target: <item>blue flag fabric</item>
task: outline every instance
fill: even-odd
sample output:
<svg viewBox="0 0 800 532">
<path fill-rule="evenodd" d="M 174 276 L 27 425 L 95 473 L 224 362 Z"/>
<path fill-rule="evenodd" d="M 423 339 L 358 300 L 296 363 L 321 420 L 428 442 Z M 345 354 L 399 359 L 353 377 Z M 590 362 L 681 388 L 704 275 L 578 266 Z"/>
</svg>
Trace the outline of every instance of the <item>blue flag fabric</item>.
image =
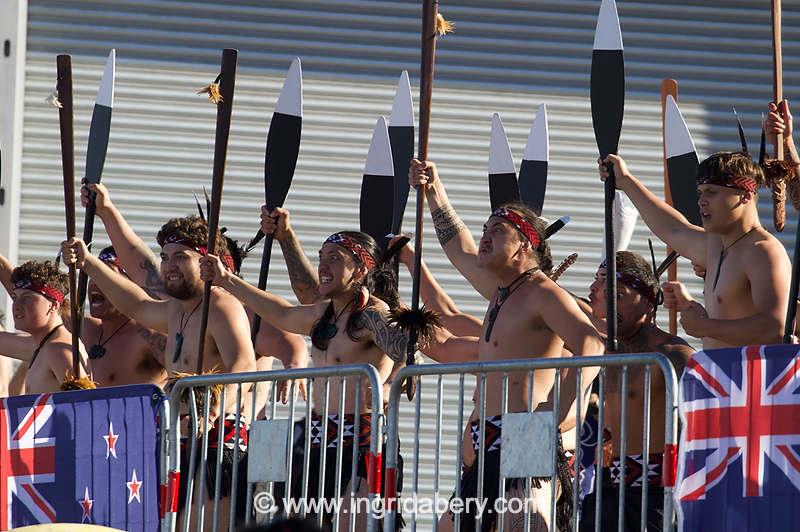
<svg viewBox="0 0 800 532">
<path fill-rule="evenodd" d="M 800 347 L 793 345 L 758 346 L 700 351 L 692 356 L 680 381 L 680 412 L 683 423 L 679 455 L 679 469 L 675 495 L 678 508 L 680 531 L 798 530 L 800 520 Z"/>
<path fill-rule="evenodd" d="M 159 487 L 158 468 L 158 416 L 165 398 L 160 389 L 151 384 L 3 398 L 0 407 L 0 530 L 42 523 L 63 522 L 95 524 L 131 531 L 158 531 L 160 526 L 158 502 Z"/>
</svg>

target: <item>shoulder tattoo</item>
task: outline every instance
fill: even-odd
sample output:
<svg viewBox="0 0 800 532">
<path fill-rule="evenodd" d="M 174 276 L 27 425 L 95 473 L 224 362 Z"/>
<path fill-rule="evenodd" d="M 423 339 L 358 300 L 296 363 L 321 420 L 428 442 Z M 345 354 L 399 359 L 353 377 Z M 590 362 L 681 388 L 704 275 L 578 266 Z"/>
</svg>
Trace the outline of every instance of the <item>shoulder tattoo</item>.
<svg viewBox="0 0 800 532">
<path fill-rule="evenodd" d="M 393 360 L 397 362 L 404 362 L 406 359 L 408 343 L 408 335 L 395 326 L 390 325 L 387 321 L 387 315 L 376 310 L 368 308 L 361 312 L 359 320 L 359 325 L 373 333 L 375 344 Z"/>
<path fill-rule="evenodd" d="M 439 241 L 442 246 L 446 245 L 451 239 L 467 228 L 458 216 L 451 204 L 446 204 L 432 211 L 432 217 L 435 230 Z"/>
</svg>

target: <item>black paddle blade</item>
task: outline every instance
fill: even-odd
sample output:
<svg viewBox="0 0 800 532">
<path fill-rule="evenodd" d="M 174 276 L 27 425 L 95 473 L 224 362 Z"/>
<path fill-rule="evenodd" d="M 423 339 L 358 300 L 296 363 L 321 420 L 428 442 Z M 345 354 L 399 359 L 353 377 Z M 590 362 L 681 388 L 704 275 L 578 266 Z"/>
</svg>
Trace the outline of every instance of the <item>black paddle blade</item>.
<svg viewBox="0 0 800 532">
<path fill-rule="evenodd" d="M 302 123 L 302 118 L 295 116 L 282 114 L 277 112 L 273 114 L 268 135 L 265 160 L 265 198 L 267 207 L 271 210 L 283 205 L 289 190 L 296 167 L 300 146 Z"/>
<path fill-rule="evenodd" d="M 689 130 L 674 99 L 668 95 L 666 103 L 664 132 L 667 174 L 673 205 L 691 224 L 702 226 L 697 201 L 696 180 L 699 162 L 693 141 Z"/>
<path fill-rule="evenodd" d="M 547 182 L 548 162 L 535 160 L 523 160 L 521 165 L 518 184 L 520 199 L 539 216 L 541 216 L 545 197 Z"/>
<path fill-rule="evenodd" d="M 395 171 L 392 158 L 392 152 L 388 130 L 385 119 L 381 116 L 376 122 L 366 160 L 362 182 L 359 213 L 360 219 L 360 230 L 372 236 L 382 249 L 386 249 L 388 242 L 386 235 L 392 232 L 393 214 L 393 206 L 395 191 L 394 175 Z"/>
<path fill-rule="evenodd" d="M 394 170 L 394 196 L 391 232 L 398 235 L 401 231 L 403 218 L 409 193 L 408 174 L 411 161 L 414 155 L 414 119 L 413 102 L 408 74 L 405 70 L 401 75 L 396 91 L 388 127 Z"/>
<path fill-rule="evenodd" d="M 520 195 L 516 172 L 510 147 L 500 116 L 495 112 L 492 117 L 489 151 L 488 174 L 491 210 L 493 211 L 504 204 L 520 200 Z"/>
<path fill-rule="evenodd" d="M 591 108 L 594 132 L 597 145 L 601 157 L 617 153 L 623 118 L 624 108 L 625 86 L 623 55 L 622 50 L 595 50 L 592 55 L 591 78 Z"/>
<path fill-rule="evenodd" d="M 520 168 L 518 184 L 519 188 L 520 199 L 539 216 L 541 216 L 546 192 L 549 155 L 549 129 L 545 104 L 541 104 L 531 127 L 522 162 Z"/>
</svg>

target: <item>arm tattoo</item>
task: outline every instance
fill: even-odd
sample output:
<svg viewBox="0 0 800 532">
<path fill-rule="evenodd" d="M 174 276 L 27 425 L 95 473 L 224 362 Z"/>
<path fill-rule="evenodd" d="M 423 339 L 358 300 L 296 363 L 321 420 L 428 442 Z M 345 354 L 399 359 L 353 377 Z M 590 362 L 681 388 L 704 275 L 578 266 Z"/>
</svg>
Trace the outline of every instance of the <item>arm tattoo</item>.
<svg viewBox="0 0 800 532">
<path fill-rule="evenodd" d="M 408 341 L 408 335 L 398 328 L 388 324 L 386 315 L 373 309 L 366 309 L 361 313 L 360 320 L 360 325 L 373 333 L 375 344 L 393 360 L 396 362 L 405 362 L 407 353 Z"/>
<path fill-rule="evenodd" d="M 163 282 L 161 278 L 160 273 L 156 265 L 152 261 L 145 259 L 139 265 L 141 270 L 145 272 L 145 279 L 143 288 L 148 295 L 156 299 L 166 299 L 166 294 Z"/>
<path fill-rule="evenodd" d="M 435 230 L 441 246 L 445 246 L 454 237 L 467 228 L 458 216 L 451 204 L 446 204 L 432 211 L 432 217 Z"/>
<path fill-rule="evenodd" d="M 310 263 L 296 238 L 292 237 L 279 241 L 287 267 L 288 273 L 293 290 L 299 299 L 303 299 L 302 303 L 311 303 L 315 301 L 319 298 L 318 290 L 319 284 L 316 273 Z"/>
</svg>

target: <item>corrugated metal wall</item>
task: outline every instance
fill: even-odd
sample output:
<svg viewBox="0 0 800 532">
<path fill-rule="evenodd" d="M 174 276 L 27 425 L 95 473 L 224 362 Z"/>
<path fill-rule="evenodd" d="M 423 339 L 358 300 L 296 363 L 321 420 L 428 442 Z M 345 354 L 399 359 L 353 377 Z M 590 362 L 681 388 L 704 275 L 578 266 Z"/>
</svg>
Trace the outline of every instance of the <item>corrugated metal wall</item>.
<svg viewBox="0 0 800 532">
<path fill-rule="evenodd" d="M 91 107 L 108 48 L 117 48 L 116 104 L 104 179 L 120 209 L 149 243 L 166 217 L 194 212 L 192 193 L 210 184 L 215 109 L 193 92 L 216 76 L 222 47 L 238 47 L 240 56 L 222 219 L 234 237 L 247 238 L 257 225 L 262 186 L 264 145 L 269 118 L 290 59 L 301 56 L 304 70 L 305 123 L 297 174 L 286 204 L 309 255 L 333 228 L 355 228 L 362 167 L 376 115 L 389 114 L 394 86 L 402 68 L 418 80 L 419 4 L 406 1 L 245 0 L 233 2 L 158 0 L 30 0 L 20 241 L 20 259 L 54 257 L 63 231 L 57 113 L 42 102 L 55 84 L 55 54 L 73 53 L 76 101 L 76 174 L 82 173 Z M 456 33 L 439 41 L 430 154 L 438 162 L 456 208 L 476 235 L 488 212 L 486 170 L 490 113 L 501 112 L 516 160 L 520 160 L 532 116 L 540 102 L 547 102 L 551 136 L 551 172 L 544 216 L 572 215 L 572 223 L 552 242 L 556 260 L 577 249 L 582 257 L 562 280 L 567 288 L 584 295 L 600 255 L 602 208 L 588 98 L 591 47 L 599 0 L 441 1 L 440 10 L 456 23 Z M 770 15 L 767 1 L 619 2 L 628 80 L 626 114 L 621 149 L 635 172 L 660 193 L 662 179 L 659 83 L 670 76 L 680 81 L 679 101 L 701 155 L 738 146 L 731 108 L 734 104 L 742 115 L 753 146 L 757 145 L 759 116 L 771 94 Z M 481 314 L 486 305 L 447 264 L 432 234 L 426 231 L 426 261 L 464 310 Z M 798 1 L 784 2 L 784 59 L 786 96 L 792 100 L 798 81 Z M 269 286 L 288 297 L 288 281 L 277 253 Z M 649 232 L 640 223 L 631 248 L 645 254 Z M 453 383 L 447 382 L 446 422 L 455 427 Z M 451 428 L 440 453 L 453 462 L 456 430 Z M 257 256 L 247 261 L 246 278 L 256 280 Z M 784 241 L 792 240 L 796 215 L 791 211 Z M 421 486 L 430 486 L 431 467 L 422 467 Z M 451 466 L 441 492 L 450 493 L 453 475 Z M 434 440 L 427 430 L 422 442 L 429 452 Z M 696 294 L 701 284 L 685 276 Z M 772 215 L 764 203 L 765 224 Z"/>
</svg>

